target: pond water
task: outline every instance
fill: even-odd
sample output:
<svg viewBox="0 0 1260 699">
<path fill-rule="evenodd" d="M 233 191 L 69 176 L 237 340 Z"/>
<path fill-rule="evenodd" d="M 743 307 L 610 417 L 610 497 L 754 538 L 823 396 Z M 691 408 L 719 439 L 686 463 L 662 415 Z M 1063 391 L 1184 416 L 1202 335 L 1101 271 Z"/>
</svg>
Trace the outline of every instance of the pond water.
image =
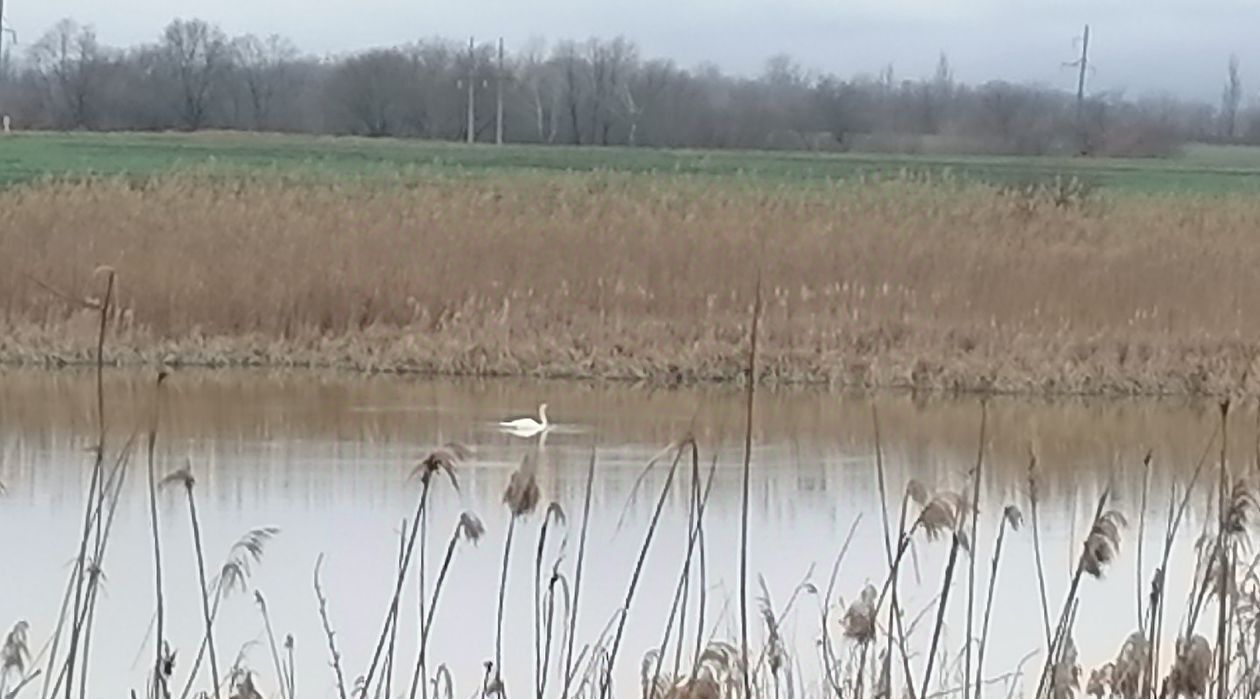
<svg viewBox="0 0 1260 699">
<path fill-rule="evenodd" d="M 225 597 L 215 627 L 221 675 L 240 658 L 266 695 L 274 695 L 276 673 L 253 591 L 264 594 L 278 643 L 293 635 L 297 691 L 306 697 L 337 695 L 311 578 L 321 554 L 324 592 L 349 685 L 368 668 L 394 586 L 402 524 L 414 513 L 420 484 L 408 474 L 436 446 L 455 441 L 475 451 L 458 469 L 459 490 L 439 479 L 430 499 L 425 573 L 429 592 L 460 512 L 476 512 L 487 528 L 480 543 L 458 545 L 437 610 L 428 666 L 447 665 L 459 697 L 479 692 L 486 662 L 495 655 L 496 608 L 509 515 L 501 500 L 506 483 L 527 456 L 536 462 L 542 503 L 516 524 L 508 571 L 502 654 L 508 695 L 533 695 L 533 577 L 539 530 L 548 502 L 560 503 L 568 526 L 551 525 L 545 558 L 572 582 L 587 469 L 593 453 L 596 467 L 575 653 L 599 638 L 622 605 L 671 460 L 666 459 L 639 480 L 652 457 L 688 434 L 695 435 L 701 468 L 717 465 L 705 516 L 705 637 L 739 643 L 738 568 L 744 416 L 744 394 L 734 388 L 650 389 L 630 386 L 508 381 L 466 382 L 326 373 L 176 372 L 163 388 L 156 455 L 160 474 L 191 466 L 206 563 L 213 576 L 237 539 L 258 526 L 279 528 L 250 574 L 247 592 Z M 755 400 L 749 519 L 750 640 L 760 650 L 767 634 L 755 607 L 765 581 L 800 693 L 813 694 L 819 685 L 820 600 L 801 586 L 808 580 L 823 594 L 847 533 L 855 533 L 835 580 L 830 624 L 867 583 L 880 587 L 887 571 L 872 414 L 877 413 L 892 517 L 911 478 L 932 488 L 964 489 L 978 449 L 981 408 L 977 400 L 765 390 Z M 1215 405 L 1180 401 L 1037 401 L 1002 397 L 989 403 L 976 566 L 978 607 L 987 583 L 1001 507 L 1014 503 L 1028 516 L 1028 452 L 1032 444 L 1040 457 L 1040 528 L 1051 614 L 1057 616 L 1095 502 L 1108 481 L 1114 485 L 1115 506 L 1129 516 L 1119 557 L 1102 579 L 1083 582 L 1076 639 L 1086 669 L 1110 659 L 1137 624 L 1136 542 L 1144 478 L 1142 456 L 1151 449 L 1145 569 L 1148 578 L 1164 528 L 1172 482 L 1187 479 L 1216 433 Z M 53 632 L 78 544 L 97 428 L 92 373 L 0 370 L 0 529 L 0 559 L 7 567 L 0 596 L 0 626 L 28 620 L 31 652 L 37 654 Z M 104 582 L 95 617 L 89 684 L 103 695 L 143 688 L 151 661 L 155 579 L 143 448 L 131 459 L 103 565 Z M 629 614 L 615 675 L 618 696 L 638 696 L 641 659 L 660 644 L 688 547 L 689 461 L 668 493 Z M 1002 676 L 1021 668 L 1036 681 L 1044 632 L 1032 540 L 1029 527 L 1007 534 L 999 570 L 986 675 Z M 201 605 L 188 504 L 181 487 L 159 493 L 168 639 L 176 650 L 175 683 L 181 688 L 202 634 Z M 921 674 L 948 552 L 948 539 L 916 542 L 900 590 L 908 616 L 913 672 Z M 133 434 L 142 446 L 155 396 L 151 374 L 107 373 L 107 454 L 114 458 Z M 393 695 L 405 695 L 417 646 L 418 587 L 413 569 L 402 595 Z M 967 558 L 963 557 L 947 605 L 943 683 L 953 686 L 965 631 Z M 1198 534 L 1204 512 L 1193 507 L 1169 579 L 1171 625 L 1179 622 L 1192 568 L 1188 545 Z M 532 412 L 544 401 L 558 426 L 543 438 L 522 438 L 497 431 L 495 421 Z M 1230 458 L 1249 465 L 1255 452 L 1254 413 L 1231 429 Z M 699 581 L 691 584 L 686 633 L 694 639 Z M 1024 689 L 1019 681 L 991 685 L 995 697 Z M 843 658 L 852 650 L 833 625 L 832 636 Z"/>
</svg>

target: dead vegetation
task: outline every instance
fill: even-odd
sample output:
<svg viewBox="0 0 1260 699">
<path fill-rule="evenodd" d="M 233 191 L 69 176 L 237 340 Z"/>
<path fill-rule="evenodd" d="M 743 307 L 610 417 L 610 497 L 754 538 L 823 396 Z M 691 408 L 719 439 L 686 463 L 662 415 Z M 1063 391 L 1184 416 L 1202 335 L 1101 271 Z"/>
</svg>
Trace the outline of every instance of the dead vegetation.
<svg viewBox="0 0 1260 699">
<path fill-rule="evenodd" d="M 50 183 L 0 192 L 0 362 L 39 365 L 91 362 L 100 291 L 85 272 L 107 263 L 124 281 L 115 292 L 108 363 L 159 361 L 190 365 L 315 366 L 458 375 L 517 375 L 629 379 L 673 383 L 740 379 L 754 277 L 763 275 L 764 300 L 758 373 L 761 380 L 932 389 L 987 389 L 1051 393 L 1214 393 L 1224 386 L 1258 394 L 1255 366 L 1260 319 L 1250 307 L 1260 293 L 1259 203 L 1253 197 L 1171 195 L 1070 198 L 1042 189 L 1014 192 L 947 181 L 904 180 L 788 186 L 761 181 L 602 174 L 579 176 L 508 174 L 389 183 L 296 184 L 277 177 L 233 180 L 184 175 L 144 182 Z"/>
</svg>

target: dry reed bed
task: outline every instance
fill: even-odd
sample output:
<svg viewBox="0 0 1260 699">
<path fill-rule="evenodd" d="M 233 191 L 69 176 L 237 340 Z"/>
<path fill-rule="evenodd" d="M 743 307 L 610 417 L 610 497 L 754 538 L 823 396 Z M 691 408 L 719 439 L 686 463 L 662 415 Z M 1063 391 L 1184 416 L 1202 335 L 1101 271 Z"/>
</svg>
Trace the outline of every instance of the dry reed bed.
<svg viewBox="0 0 1260 699">
<path fill-rule="evenodd" d="M 269 178 L 226 183 L 185 174 L 134 185 L 116 181 L 48 184 L 0 192 L 0 362 L 31 364 L 81 363 L 89 359 L 95 330 L 92 311 L 78 302 L 94 293 L 93 269 L 106 264 L 119 272 L 118 303 L 109 360 L 125 364 L 159 360 L 202 365 L 320 366 L 449 374 L 617 378 L 670 382 L 738 379 L 755 281 L 760 273 L 767 289 L 760 371 L 768 381 L 930 388 L 1102 393 L 1260 391 L 1254 369 L 1260 326 L 1250 300 L 1260 297 L 1260 202 L 1248 197 L 1128 196 L 1056 205 L 1050 196 L 1005 193 L 983 186 L 902 181 L 805 186 L 679 177 L 515 175 L 411 183 L 298 184 Z"/>
</svg>

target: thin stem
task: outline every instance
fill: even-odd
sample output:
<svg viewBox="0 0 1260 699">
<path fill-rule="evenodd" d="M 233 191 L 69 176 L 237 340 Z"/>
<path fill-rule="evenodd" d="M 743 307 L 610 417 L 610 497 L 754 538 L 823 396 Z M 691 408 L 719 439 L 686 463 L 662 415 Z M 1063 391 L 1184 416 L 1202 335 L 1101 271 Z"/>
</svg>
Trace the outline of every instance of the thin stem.
<svg viewBox="0 0 1260 699">
<path fill-rule="evenodd" d="M 689 579 L 695 548 L 699 535 L 699 522 L 703 520 L 704 510 L 710 493 L 716 466 L 716 460 L 709 472 L 703 494 L 695 504 L 696 510 L 693 523 L 689 523 L 688 542 L 682 570 L 674 594 L 664 636 L 656 659 L 651 687 L 655 688 L 659 678 L 665 654 L 665 650 L 668 646 L 676 616 L 680 608 L 685 609 L 682 604 L 686 594 L 686 584 Z M 681 656 L 683 629 L 679 629 L 678 655 L 676 656 L 674 677 L 677 677 L 677 667 Z"/>
<path fill-rule="evenodd" d="M 360 699 L 366 696 L 384 649 L 389 632 L 396 619 L 407 572 L 410 566 L 410 559 L 416 542 L 420 517 L 426 506 L 431 477 L 426 473 L 422 481 L 422 485 L 406 546 L 403 562 L 397 572 L 390 606 L 387 612 L 385 622 L 377 641 L 374 653 L 360 691 Z"/>
<path fill-rule="evenodd" d="M 96 386 L 98 433 L 94 462 L 88 490 L 83 532 L 74 570 L 75 583 L 71 635 L 66 663 L 65 699 L 71 699 L 73 687 L 73 677 L 82 629 L 79 622 L 83 604 L 85 566 L 88 541 L 90 536 L 94 503 L 99 507 L 97 491 L 101 486 L 106 434 L 106 417 L 103 381 L 104 347 L 109 310 L 111 305 L 115 281 L 114 270 L 108 270 L 105 296 L 100 306 L 99 323 L 96 351 Z"/>
<path fill-rule="evenodd" d="M 748 532 L 749 524 L 751 458 L 755 395 L 757 378 L 756 369 L 758 332 L 762 301 L 762 273 L 759 267 L 757 276 L 749 346 L 747 377 L 746 414 L 743 462 L 740 535 L 739 581 L 741 651 L 742 666 L 747 670 L 749 654 L 748 635 Z M 752 693 L 750 673 L 745 671 L 743 675 L 744 699 L 751 699 Z"/>
<path fill-rule="evenodd" d="M 612 684 L 612 676 L 630 609 L 644 566 L 648 552 L 676 474 L 683 452 L 680 445 L 659 496 L 644 541 L 640 550 L 623 605 L 619 611 L 615 635 L 608 655 L 606 671 L 601 682 L 601 696 L 605 699 L 610 695 Z"/>
<path fill-rule="evenodd" d="M 165 609 L 160 531 L 157 503 L 157 479 L 155 455 L 161 404 L 161 388 L 166 375 L 160 372 L 156 383 L 154 404 L 147 446 L 147 478 L 151 535 L 153 543 L 155 587 L 156 624 L 155 658 L 153 668 L 153 686 L 155 699 L 166 699 L 170 695 L 164 665 L 164 631 Z"/>
<path fill-rule="evenodd" d="M 893 558 L 892 544 L 887 499 L 879 417 L 877 408 L 873 403 L 871 409 L 875 446 L 876 472 L 880 498 L 884 541 L 888 565 L 891 567 Z"/>
<path fill-rule="evenodd" d="M 313 584 L 319 606 L 319 611 L 330 654 L 330 663 L 335 675 L 339 699 L 347 699 L 347 695 L 341 661 L 341 656 L 335 642 L 335 633 L 331 626 L 327 611 L 327 600 L 322 588 L 320 580 L 320 571 L 324 557 L 321 552 L 316 562 L 313 575 Z M 293 671 L 292 660 L 290 655 L 290 671 L 292 676 Z"/>
<path fill-rule="evenodd" d="M 509 564 L 511 546 L 517 519 L 517 515 L 511 515 L 504 548 L 498 604 L 496 619 L 496 630 L 494 672 L 497 685 L 502 686 L 502 632 Z"/>
<path fill-rule="evenodd" d="M 1030 510 L 1036 568 L 1043 619 L 1046 645 L 1048 650 L 1052 643 L 1052 632 L 1041 542 L 1040 537 L 1039 514 L 1039 490 L 1036 473 L 1037 469 L 1037 459 L 1036 454 L 1030 451 L 1028 475 Z"/>
<path fill-rule="evenodd" d="M 820 625 L 822 629 L 822 648 L 825 676 L 831 689 L 835 692 L 838 697 L 843 695 L 838 676 L 836 678 L 835 656 L 831 649 L 832 644 L 829 625 L 827 621 L 827 611 L 830 607 L 836 579 L 842 562 L 846 555 L 853 537 L 861 520 L 860 513 L 854 520 L 833 564 L 827 587 L 820 603 Z"/>
<path fill-rule="evenodd" d="M 1229 602 L 1232 597 L 1229 593 L 1229 584 L 1234 574 L 1229 536 L 1230 498 L 1230 478 L 1227 458 L 1229 401 L 1225 400 L 1220 404 L 1221 434 L 1219 473 L 1219 498 L 1218 505 L 1219 529 L 1216 555 L 1219 568 L 1216 594 L 1218 599 L 1217 642 L 1217 699 L 1227 699 L 1230 673 L 1230 643 Z"/>
<path fill-rule="evenodd" d="M 1038 684 L 1038 688 L 1033 699 L 1041 699 L 1044 695 L 1061 644 L 1068 636 L 1077 602 L 1077 596 L 1079 585 L 1085 567 L 1085 551 L 1082 551 L 1077 560 L 1076 568 L 1072 577 L 1066 601 L 1053 637 L 1049 645 L 1044 666 Z M 1091 521 L 1091 527 L 1102 515 L 1110 496 L 1110 489 L 1106 488 L 1103 492 L 1098 501 L 1095 513 Z"/>
<path fill-rule="evenodd" d="M 977 651 L 975 682 L 977 696 L 985 684 L 983 672 L 984 661 L 987 645 L 990 620 L 1004 537 L 1007 526 L 1007 518 L 1003 516 L 999 524 L 999 530 L 996 541 L 987 590 L 979 644 Z"/>
<path fill-rule="evenodd" d="M 427 574 L 427 528 L 428 508 L 424 507 L 421 513 L 421 518 L 419 564 L 419 578 L 418 585 L 420 634 L 422 641 L 427 635 L 425 609 Z M 428 699 L 428 684 L 426 680 L 421 686 L 423 699 Z M 427 668 L 421 665 L 421 674 L 427 674 Z"/>
<path fill-rule="evenodd" d="M 278 650 L 272 624 L 264 597 L 260 591 L 255 591 L 255 598 L 265 625 L 265 630 L 279 685 L 280 699 L 286 699 L 286 689 L 285 674 Z"/>
<path fill-rule="evenodd" d="M 541 572 L 550 520 L 550 516 L 545 516 L 539 534 L 534 570 L 534 598 L 533 602 L 534 622 L 533 630 L 534 636 L 534 669 L 535 673 L 534 682 L 536 699 L 543 699 L 543 690 L 545 683 L 542 667 L 542 611 Z"/>
<path fill-rule="evenodd" d="M 971 548 L 977 546 L 979 510 L 979 501 L 983 468 L 987 422 L 987 398 L 981 398 L 981 411 L 980 435 L 973 477 L 973 492 L 970 505 L 970 529 L 969 540 Z M 972 647 L 974 616 L 976 569 L 976 555 L 969 555 L 969 559 L 966 631 L 964 651 L 965 657 L 963 687 L 963 699 L 970 699 L 970 682 L 972 663 Z M 923 690 L 928 691 L 926 683 Z"/>
<path fill-rule="evenodd" d="M 214 695 L 217 699 L 221 696 L 217 655 L 213 635 L 213 617 L 210 610 L 209 591 L 207 584 L 203 548 L 200 528 L 193 491 L 193 482 L 191 477 L 184 482 L 190 510 L 196 556 L 197 558 L 203 617 L 205 624 L 205 639 L 208 649 Z"/>
<path fill-rule="evenodd" d="M 573 650 L 578 618 L 579 600 L 582 587 L 586 545 L 596 461 L 596 451 L 593 447 L 589 460 L 584 499 L 582 522 L 579 537 L 579 545 L 574 582 L 573 602 L 568 624 L 564 662 L 564 681 L 560 699 L 568 699 L 574 673 L 573 662 Z"/>
<path fill-rule="evenodd" d="M 1146 521 L 1146 511 L 1147 507 L 1151 472 L 1152 453 L 1148 451 L 1143 461 L 1144 471 L 1143 484 L 1139 514 L 1139 524 L 1137 540 L 1137 570 L 1135 578 L 1136 592 L 1137 615 L 1139 626 L 1139 631 L 1145 638 L 1146 630 L 1146 621 L 1143 600 L 1145 595 L 1143 590 L 1144 582 L 1143 578 L 1144 572 L 1144 544 Z"/>
<path fill-rule="evenodd" d="M 460 536 L 460 526 L 458 523 L 449 543 L 438 576 L 422 627 L 420 645 L 416 664 L 413 673 L 409 694 L 409 699 L 414 699 L 418 684 L 427 686 L 427 677 L 423 677 L 426 671 L 427 646 L 433 623 L 439 597 Z M 427 693 L 427 687 L 423 690 Z"/>
<path fill-rule="evenodd" d="M 1173 544 L 1197 482 L 1208 462 L 1212 447 L 1218 435 L 1219 429 L 1218 425 L 1203 448 L 1190 481 L 1179 503 L 1176 503 L 1175 483 L 1169 502 L 1169 515 L 1160 566 L 1153 581 L 1153 620 L 1148 641 L 1151 652 L 1148 657 L 1148 666 L 1144 678 L 1146 693 L 1148 697 L 1154 686 L 1155 676 L 1158 669 L 1161 649 L 1158 640 L 1163 629 L 1163 623 L 1166 606 L 1165 583 Z"/>
<path fill-rule="evenodd" d="M 954 533 L 946 569 L 940 601 L 938 605 L 936 622 L 926 663 L 922 685 L 923 690 L 926 694 L 929 688 L 935 659 L 944 622 L 945 613 L 953 575 L 961 543 L 958 535 Z"/>
<path fill-rule="evenodd" d="M 384 681 L 377 685 L 378 697 L 382 691 L 387 699 L 391 696 L 392 682 L 394 671 L 394 663 L 396 643 L 398 628 L 398 617 L 399 611 L 398 607 L 394 607 L 391 611 L 390 631 L 383 672 Z M 405 573 L 404 569 L 407 564 L 406 559 L 406 521 L 404 520 L 400 529 L 398 557 L 396 564 L 401 572 Z M 423 553 L 423 533 L 420 538 Z M 423 591 L 423 583 L 420 590 Z"/>
</svg>

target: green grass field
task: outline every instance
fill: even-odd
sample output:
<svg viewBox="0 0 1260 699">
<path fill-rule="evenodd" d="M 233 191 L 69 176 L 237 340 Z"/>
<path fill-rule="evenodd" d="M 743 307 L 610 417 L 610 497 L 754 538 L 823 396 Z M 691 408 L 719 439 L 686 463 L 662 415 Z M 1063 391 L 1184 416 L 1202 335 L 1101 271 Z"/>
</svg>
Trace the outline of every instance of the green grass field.
<svg viewBox="0 0 1260 699">
<path fill-rule="evenodd" d="M 308 176 L 394 176 L 429 173 L 473 175 L 496 170 L 555 171 L 607 170 L 638 173 L 678 173 L 800 182 L 904 173 L 927 173 L 999 183 L 1025 183 L 1072 176 L 1094 185 L 1119 191 L 1212 193 L 1260 191 L 1260 148 L 1191 146 L 1178 158 L 1141 160 L 972 156 L 909 156 L 773 152 L 677 150 L 514 145 L 501 147 L 403 140 L 232 133 L 174 134 L 23 133 L 0 138 L 0 186 L 24 183 L 47 177 L 105 175 L 146 176 L 184 168 L 227 173 L 267 171 Z"/>
</svg>

